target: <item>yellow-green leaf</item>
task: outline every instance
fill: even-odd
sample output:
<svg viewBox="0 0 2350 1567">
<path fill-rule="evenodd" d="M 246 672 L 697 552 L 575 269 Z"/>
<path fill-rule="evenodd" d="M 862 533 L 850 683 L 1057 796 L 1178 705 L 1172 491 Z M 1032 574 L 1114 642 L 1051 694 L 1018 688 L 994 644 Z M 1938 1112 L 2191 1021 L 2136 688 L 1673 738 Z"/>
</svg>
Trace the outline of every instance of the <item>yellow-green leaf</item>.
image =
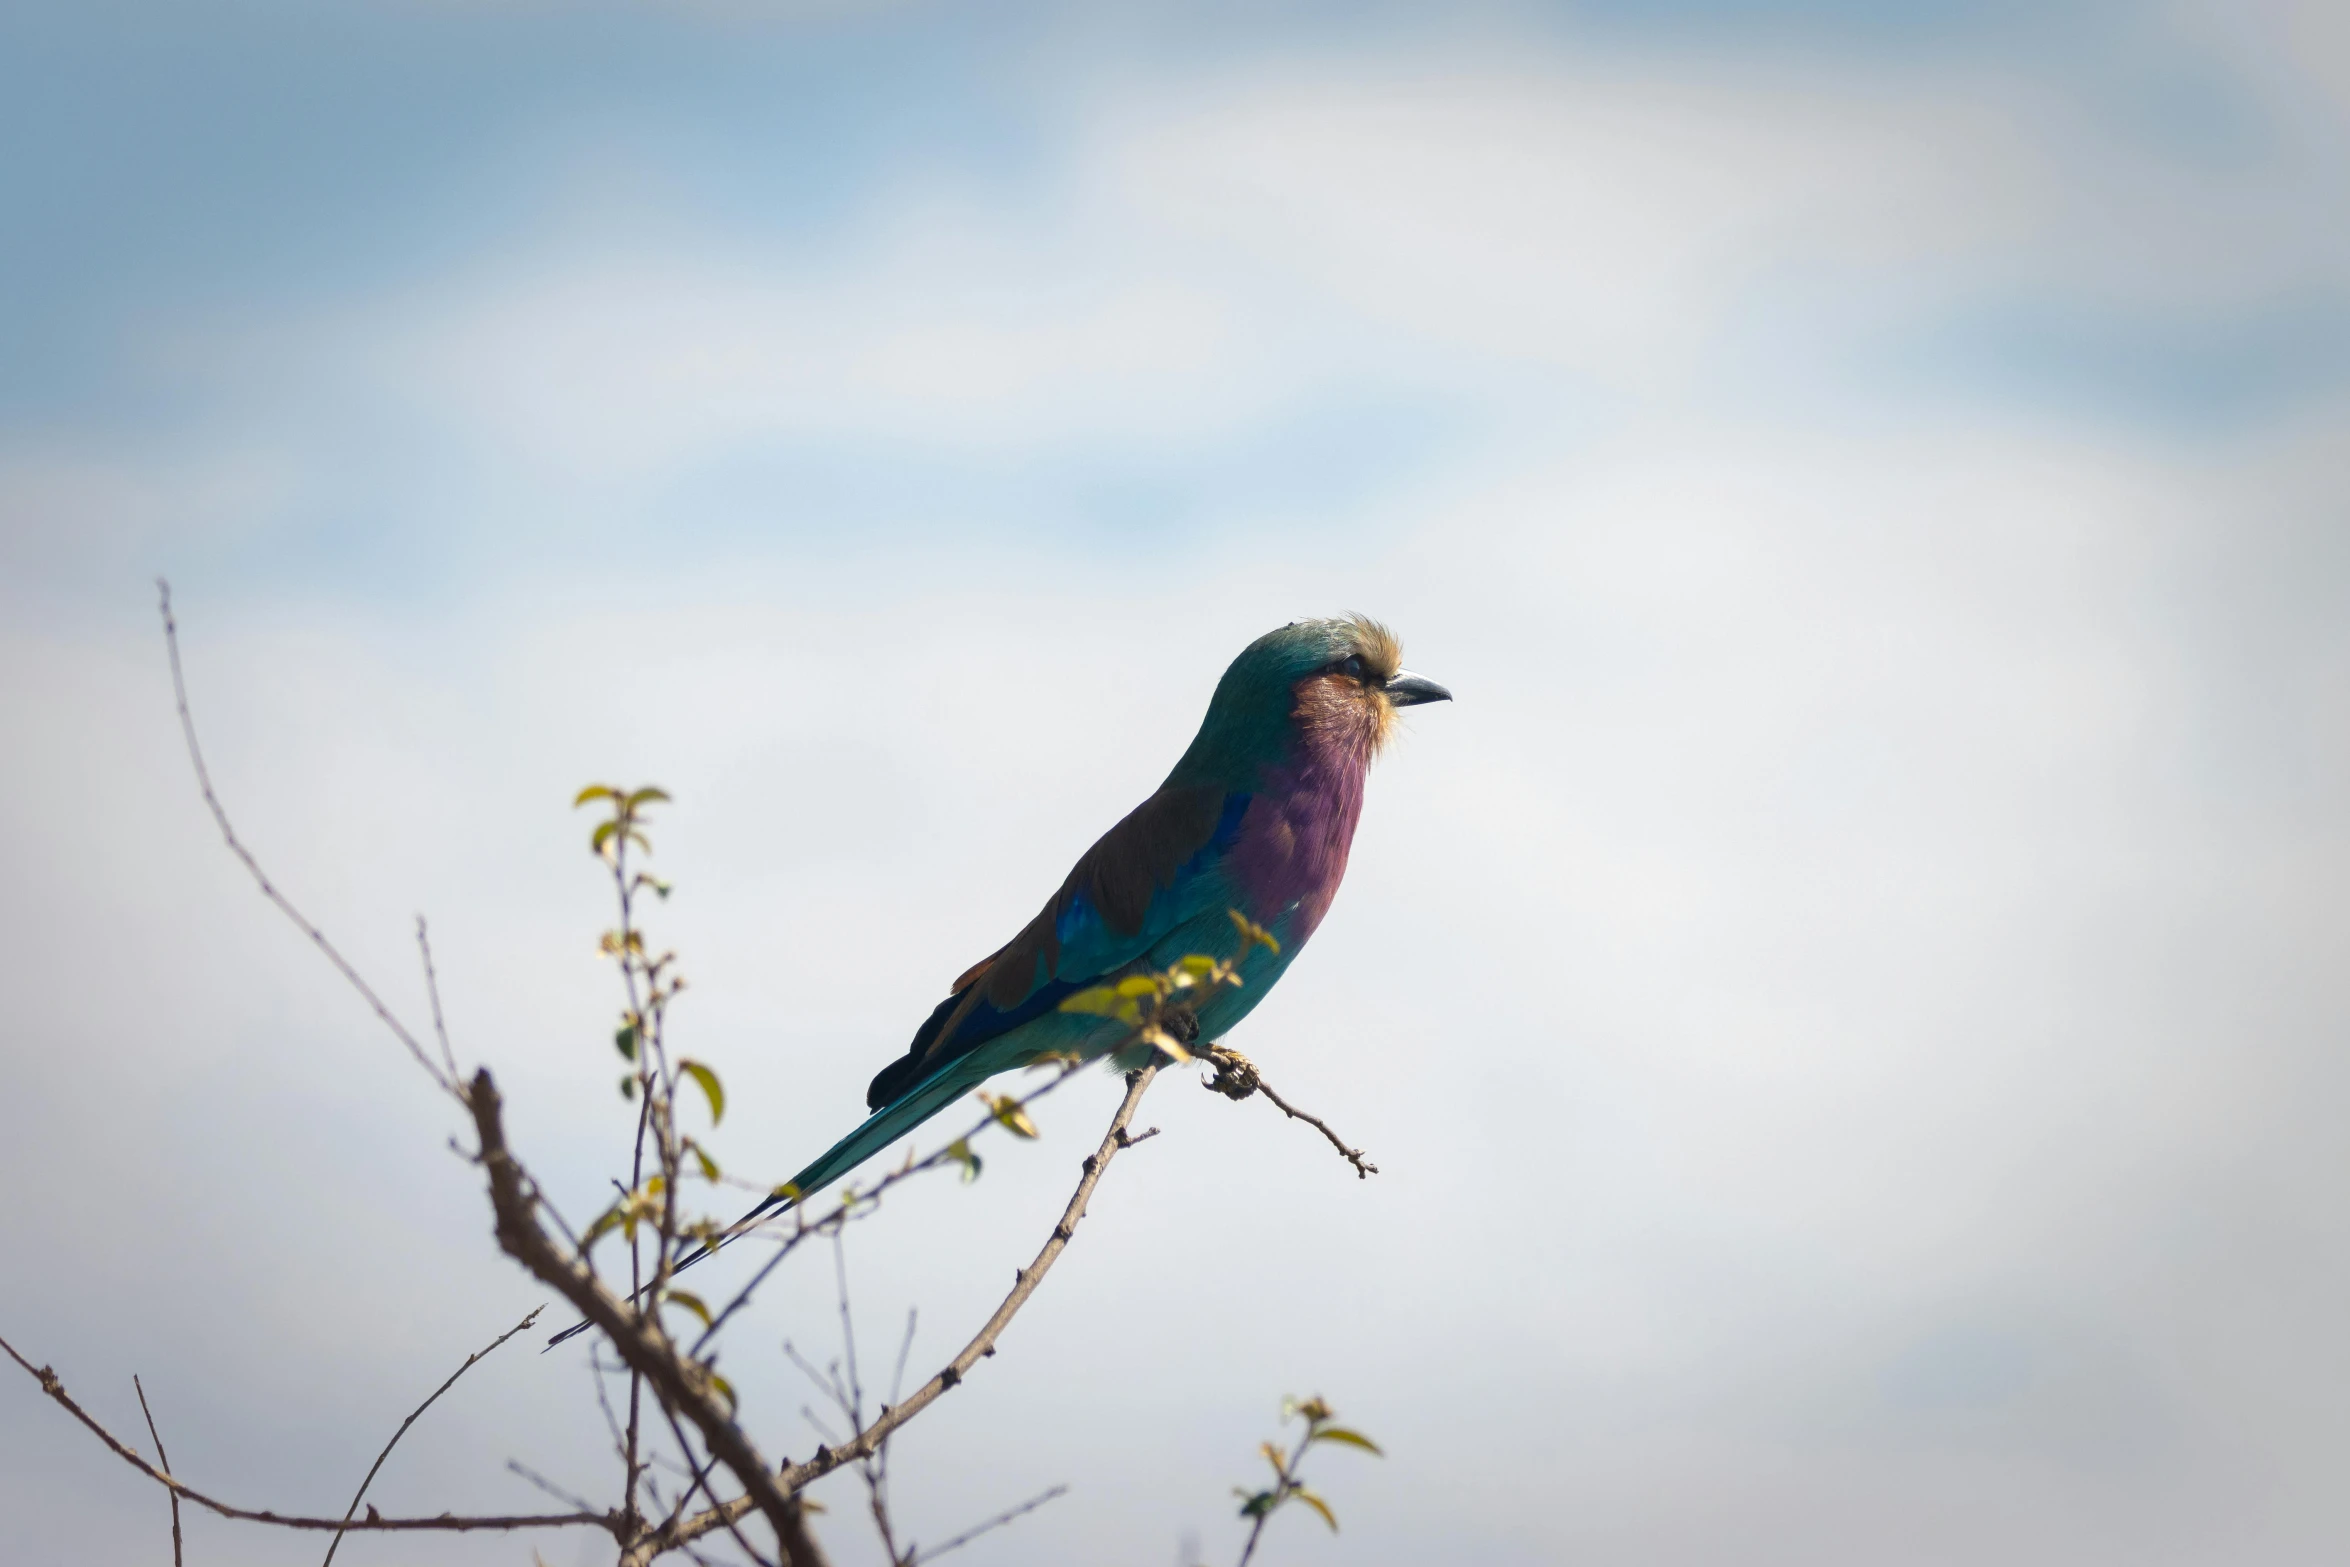
<svg viewBox="0 0 2350 1567">
<path fill-rule="evenodd" d="M 962 1168 L 961 1180 L 966 1184 L 976 1180 L 981 1173 L 982 1161 L 971 1149 L 966 1139 L 958 1139 L 945 1150 L 946 1155 Z"/>
<path fill-rule="evenodd" d="M 1117 1013 L 1120 1003 L 1117 993 L 1108 987 L 1098 986 L 1080 991 L 1065 998 L 1059 1003 L 1059 1010 L 1065 1012 L 1106 1016 L 1113 1016 Z"/>
<path fill-rule="evenodd" d="M 731 1412 L 739 1409 L 739 1398 L 730 1381 L 712 1371 L 708 1379 L 712 1390 L 724 1398 Z"/>
<path fill-rule="evenodd" d="M 603 851 L 608 841 L 620 829 L 621 823 L 616 819 L 600 823 L 594 830 L 591 836 L 591 850 L 599 853 Z"/>
<path fill-rule="evenodd" d="M 598 798 L 619 798 L 619 792 L 609 786 L 591 785 L 582 789 L 574 799 L 574 809 Z"/>
<path fill-rule="evenodd" d="M 1134 974 L 1120 980 L 1115 987 L 1115 995 L 1124 998 L 1138 998 L 1145 995 L 1156 995 L 1160 989 L 1160 982 L 1156 976 L 1147 974 Z"/>
<path fill-rule="evenodd" d="M 775 1186 L 771 1191 L 771 1196 L 795 1203 L 804 1195 L 796 1182 L 786 1181 Z"/>
<path fill-rule="evenodd" d="M 701 1174 L 706 1181 L 715 1184 L 721 1179 L 720 1167 L 701 1145 L 691 1139 L 686 1139 L 685 1146 L 696 1161 Z"/>
<path fill-rule="evenodd" d="M 1378 1456 L 1384 1456 L 1382 1450 L 1368 1438 L 1350 1429 L 1331 1426 L 1318 1429 L 1309 1436 L 1309 1442 L 1326 1441 L 1337 1442 L 1359 1448 Z"/>
<path fill-rule="evenodd" d="M 645 804 L 668 802 L 670 798 L 665 791 L 657 787 L 644 787 L 631 792 L 625 797 L 624 804 L 628 809 L 633 810 Z"/>
<path fill-rule="evenodd" d="M 1016 1136 L 1032 1140 L 1040 1137 L 1038 1130 L 1019 1102 L 1010 1096 L 994 1097 L 982 1094 L 981 1098 L 986 1102 L 995 1120 Z"/>
<path fill-rule="evenodd" d="M 701 1321 L 706 1328 L 712 1324 L 712 1315 L 707 1305 L 698 1295 L 685 1290 L 672 1288 L 666 1291 L 663 1297 L 663 1304 L 677 1306 L 687 1311 Z"/>
<path fill-rule="evenodd" d="M 1167 1055 L 1178 1064 L 1187 1064 L 1193 1060 L 1193 1054 L 1166 1030 L 1153 1026 L 1142 1030 L 1139 1035 L 1140 1041 L 1152 1046 Z"/>
<path fill-rule="evenodd" d="M 687 1057 L 679 1062 L 679 1070 L 687 1075 L 699 1086 L 709 1105 L 714 1126 L 722 1121 L 725 1105 L 725 1094 L 717 1076 L 707 1065 Z"/>
<path fill-rule="evenodd" d="M 1229 909 L 1228 913 L 1239 932 L 1245 945 L 1262 945 L 1277 956 L 1281 950 L 1278 941 L 1263 927 L 1250 920 L 1237 909 Z"/>
<path fill-rule="evenodd" d="M 1337 1532 L 1339 1526 L 1334 1514 L 1325 1501 L 1309 1489 L 1299 1485 L 1290 1493 L 1298 1500 L 1313 1508 L 1315 1512 L 1321 1516 L 1332 1532 Z"/>
</svg>

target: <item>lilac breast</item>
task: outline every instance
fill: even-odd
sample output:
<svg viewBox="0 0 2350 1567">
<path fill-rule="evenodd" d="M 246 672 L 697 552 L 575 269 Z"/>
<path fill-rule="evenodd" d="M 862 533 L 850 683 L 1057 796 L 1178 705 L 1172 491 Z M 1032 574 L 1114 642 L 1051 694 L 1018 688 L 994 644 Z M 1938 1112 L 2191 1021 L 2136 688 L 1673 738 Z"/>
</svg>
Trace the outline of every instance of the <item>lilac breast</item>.
<svg viewBox="0 0 2350 1567">
<path fill-rule="evenodd" d="M 1267 924 L 1282 923 L 1284 938 L 1294 944 L 1307 939 L 1328 910 L 1343 877 L 1362 802 L 1368 756 L 1347 753 L 1353 748 L 1305 749 L 1293 764 L 1267 770 L 1244 818 L 1228 864 L 1253 917 Z"/>
</svg>

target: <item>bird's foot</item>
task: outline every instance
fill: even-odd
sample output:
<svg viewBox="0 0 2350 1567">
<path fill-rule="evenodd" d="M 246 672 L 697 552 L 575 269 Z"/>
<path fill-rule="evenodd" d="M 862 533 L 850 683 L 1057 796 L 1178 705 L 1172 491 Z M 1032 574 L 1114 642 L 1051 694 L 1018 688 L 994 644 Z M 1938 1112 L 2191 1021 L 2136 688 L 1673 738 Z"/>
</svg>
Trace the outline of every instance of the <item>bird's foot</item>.
<svg viewBox="0 0 2350 1567">
<path fill-rule="evenodd" d="M 1256 1068 L 1246 1057 L 1236 1051 L 1220 1045 L 1211 1045 L 1194 1053 L 1209 1062 L 1215 1074 L 1201 1085 L 1234 1101 L 1246 1099 L 1256 1092 L 1261 1083 Z"/>
</svg>

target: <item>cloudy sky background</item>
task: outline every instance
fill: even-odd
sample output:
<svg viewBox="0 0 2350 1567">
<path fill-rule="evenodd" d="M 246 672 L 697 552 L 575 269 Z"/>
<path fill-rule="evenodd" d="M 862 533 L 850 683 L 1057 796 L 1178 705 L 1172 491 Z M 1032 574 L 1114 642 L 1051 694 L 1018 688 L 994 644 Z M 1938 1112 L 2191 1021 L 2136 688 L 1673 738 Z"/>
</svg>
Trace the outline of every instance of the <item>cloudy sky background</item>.
<svg viewBox="0 0 2350 1567">
<path fill-rule="evenodd" d="M 541 1295 L 496 1253 L 451 1113 L 218 847 L 179 752 L 149 579 L 170 575 L 214 775 L 254 848 L 404 1010 L 421 1016 L 408 921 L 431 915 L 460 1050 L 498 1069 L 521 1141 L 575 1210 L 591 1209 L 623 1146 L 597 880 L 567 800 L 588 779 L 665 784 L 660 925 L 695 982 L 676 1025 L 734 1090 L 720 1154 L 778 1177 L 835 1136 L 947 980 L 1023 921 L 1093 835 L 1156 784 L 1238 646 L 1297 614 L 1370 610 L 1461 700 L 1421 714 L 1377 774 L 1347 889 L 1314 949 L 1234 1040 L 1383 1165 L 1361 1183 L 1298 1127 L 1168 1081 L 1067 1260 L 988 1366 L 902 1443 L 900 1510 L 931 1541 L 1058 1481 L 1072 1494 L 964 1559 L 993 1564 L 1229 1561 L 1233 1502 L 1285 1392 L 1323 1392 L 1390 1453 L 1316 1460 L 1346 1533 L 1284 1516 L 1263 1559 L 1297 1563 L 2321 1563 L 2346 1545 L 2350 937 L 2350 28 L 2326 5 L 1617 4 L 1559 7 L 372 4 L 255 4 L 12 7 L 0 21 L 0 693 L 15 885 L 0 914 L 13 983 L 0 1110 L 0 1331 L 128 1433 L 140 1371 L 180 1473 L 247 1504 L 336 1513 L 401 1414 Z M 869 1345 L 919 1307 L 918 1368 L 958 1347 L 1046 1231 L 1116 1086 L 1088 1078 L 975 1185 L 912 1191 L 848 1253 Z M 472 1372 L 400 1447 L 371 1494 L 387 1511 L 536 1506 L 509 1457 L 601 1498 L 610 1462 L 577 1359 L 514 1347 Z M 20 1380 L 0 1383 L 0 1518 L 25 1561 L 159 1561 L 164 1503 Z M 771 1452 L 813 1446 L 778 1340 L 836 1352 L 823 1268 L 774 1293 L 727 1363 Z M 343 1547 L 350 1563 L 597 1561 L 590 1537 Z M 191 1561 L 308 1562 L 319 1547 L 194 1515 Z M 843 1565 L 878 1560 L 839 1481 L 825 1534 Z"/>
</svg>

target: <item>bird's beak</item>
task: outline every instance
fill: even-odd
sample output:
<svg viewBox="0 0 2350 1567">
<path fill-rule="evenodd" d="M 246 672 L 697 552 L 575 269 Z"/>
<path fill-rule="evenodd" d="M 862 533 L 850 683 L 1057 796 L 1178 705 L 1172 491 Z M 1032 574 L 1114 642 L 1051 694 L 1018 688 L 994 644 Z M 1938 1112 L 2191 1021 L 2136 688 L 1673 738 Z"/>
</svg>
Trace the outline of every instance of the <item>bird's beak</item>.
<svg viewBox="0 0 2350 1567">
<path fill-rule="evenodd" d="M 1444 687 L 1426 678 L 1404 670 L 1386 682 L 1382 688 L 1392 706 L 1399 707 L 1452 700 L 1452 693 Z"/>
</svg>

